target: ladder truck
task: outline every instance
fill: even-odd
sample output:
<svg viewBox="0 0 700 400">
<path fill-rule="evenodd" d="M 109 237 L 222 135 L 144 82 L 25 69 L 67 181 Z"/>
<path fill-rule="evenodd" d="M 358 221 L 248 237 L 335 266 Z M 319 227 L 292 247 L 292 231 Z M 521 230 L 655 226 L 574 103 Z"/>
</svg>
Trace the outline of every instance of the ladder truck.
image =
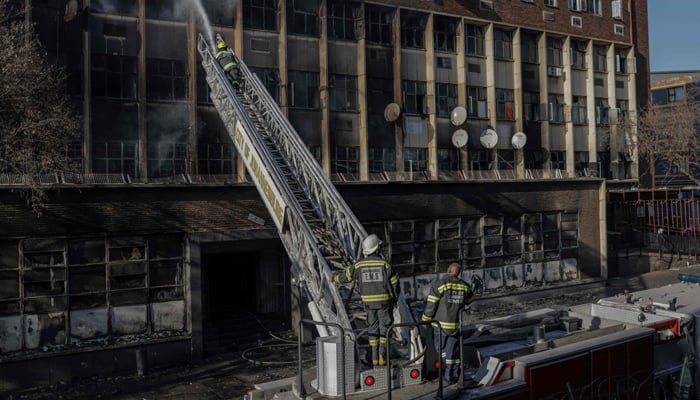
<svg viewBox="0 0 700 400">
<path fill-rule="evenodd" d="M 199 35 L 197 45 L 211 92 L 210 97 L 228 132 L 278 231 L 280 239 L 291 261 L 292 282 L 308 300 L 307 306 L 318 331 L 317 345 L 315 390 L 324 397 L 338 397 L 365 391 L 374 391 L 420 383 L 422 359 L 424 348 L 417 328 L 409 325 L 415 322 L 405 298 L 401 295 L 394 312 L 396 324 L 406 325 L 396 329 L 407 349 L 404 353 L 404 362 L 389 379 L 386 371 L 363 366 L 358 356 L 357 345 L 363 341 L 361 322 L 362 312 L 359 307 L 346 307 L 341 291 L 332 281 L 333 274 L 348 266 L 360 255 L 362 242 L 368 234 L 322 170 L 293 127 L 259 80 L 240 59 L 236 59 L 240 73 L 241 87 L 234 88 L 216 59 L 215 50 L 203 35 Z M 278 391 L 290 391 L 287 380 L 271 389 Z M 270 393 L 253 394 L 249 398 L 266 398 Z"/>
</svg>

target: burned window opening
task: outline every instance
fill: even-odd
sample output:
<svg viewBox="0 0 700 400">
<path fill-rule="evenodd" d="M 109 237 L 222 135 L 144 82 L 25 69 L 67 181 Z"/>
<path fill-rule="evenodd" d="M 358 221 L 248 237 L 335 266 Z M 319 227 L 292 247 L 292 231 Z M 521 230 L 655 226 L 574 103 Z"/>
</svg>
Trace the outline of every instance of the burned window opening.
<svg viewBox="0 0 700 400">
<path fill-rule="evenodd" d="M 328 36 L 330 39 L 343 40 L 356 40 L 358 36 L 357 31 L 358 26 L 357 24 L 360 18 L 359 14 L 360 8 L 358 3 L 333 2 L 331 1 L 328 6 Z"/>
<path fill-rule="evenodd" d="M 410 48 L 425 49 L 425 27 L 427 20 L 427 15 L 421 13 L 409 11 L 404 11 L 401 15 L 401 33 L 402 47 Z"/>
<path fill-rule="evenodd" d="M 371 44 L 388 45 L 392 45 L 392 20 L 395 11 L 392 9 L 366 4 L 365 14 L 366 36 L 367 42 Z"/>
<path fill-rule="evenodd" d="M 277 11 L 276 0 L 244 0 L 242 5 L 243 9 L 243 20 L 244 28 L 257 29 L 272 31 L 277 31 Z"/>
<path fill-rule="evenodd" d="M 319 30 L 318 9 L 319 7 L 318 0 L 289 0 L 286 2 L 287 6 L 288 29 L 290 34 L 295 34 L 313 36 L 318 36 Z"/>
</svg>

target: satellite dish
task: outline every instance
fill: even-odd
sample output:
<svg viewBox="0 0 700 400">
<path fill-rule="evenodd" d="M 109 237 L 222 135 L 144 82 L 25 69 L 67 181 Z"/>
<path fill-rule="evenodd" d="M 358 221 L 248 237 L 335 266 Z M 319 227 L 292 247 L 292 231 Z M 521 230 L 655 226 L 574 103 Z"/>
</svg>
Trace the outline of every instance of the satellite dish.
<svg viewBox="0 0 700 400">
<path fill-rule="evenodd" d="M 460 148 L 466 145 L 468 141 L 468 136 L 467 132 L 463 129 L 458 129 L 453 133 L 452 138 L 452 143 L 456 148 Z"/>
<path fill-rule="evenodd" d="M 467 112 L 465 108 L 461 106 L 457 106 L 452 110 L 450 118 L 452 123 L 454 126 L 458 126 L 462 124 L 466 121 L 467 116 Z"/>
<path fill-rule="evenodd" d="M 482 132 L 480 137 L 480 141 L 483 147 L 487 149 L 493 149 L 496 145 L 498 141 L 498 135 L 496 131 L 490 128 L 488 128 Z"/>
<path fill-rule="evenodd" d="M 396 103 L 392 103 L 394 102 L 388 104 L 385 108 L 384 113 L 384 117 L 387 122 L 393 122 L 397 120 L 400 115 L 400 106 Z"/>
<path fill-rule="evenodd" d="M 511 141 L 513 148 L 517 149 L 521 149 L 525 146 L 527 139 L 527 135 L 523 132 L 516 132 L 512 137 Z"/>
</svg>

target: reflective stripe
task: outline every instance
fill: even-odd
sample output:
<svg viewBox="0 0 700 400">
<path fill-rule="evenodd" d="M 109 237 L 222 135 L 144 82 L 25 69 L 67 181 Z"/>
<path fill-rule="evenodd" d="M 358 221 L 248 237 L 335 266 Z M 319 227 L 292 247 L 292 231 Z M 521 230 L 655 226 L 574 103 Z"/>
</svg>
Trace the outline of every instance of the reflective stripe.
<svg viewBox="0 0 700 400">
<path fill-rule="evenodd" d="M 363 295 L 361 296 L 361 300 L 366 303 L 369 302 L 374 302 L 387 301 L 392 299 L 392 298 L 391 294 L 377 294 L 375 295 Z"/>
<path fill-rule="evenodd" d="M 350 272 L 350 268 L 347 268 L 345 272 L 346 277 L 348 281 L 352 281 L 352 276 Z"/>
<path fill-rule="evenodd" d="M 371 347 L 376 347 L 379 343 L 379 339 L 371 339 L 370 338 L 369 343 Z"/>
<path fill-rule="evenodd" d="M 469 290 L 469 288 L 466 284 L 460 283 L 447 282 L 442 285 L 438 287 L 438 292 L 441 294 L 448 290 L 465 291 L 465 292 Z"/>
<path fill-rule="evenodd" d="M 433 317 L 428 316 L 424 314 L 423 315 L 421 320 L 424 321 L 431 321 Z"/>
<path fill-rule="evenodd" d="M 445 360 L 446 364 L 451 365 L 459 364 L 460 362 L 460 360 L 458 359 L 447 359 Z"/>
<path fill-rule="evenodd" d="M 443 329 L 455 329 L 458 327 L 458 323 L 456 322 L 448 322 L 438 321 L 440 325 Z"/>
<path fill-rule="evenodd" d="M 221 56 L 226 54 L 230 54 L 232 53 L 227 50 L 222 50 L 218 52 L 217 51 L 215 58 L 217 58 L 217 59 Z"/>
<path fill-rule="evenodd" d="M 226 71 L 236 66 L 237 64 L 235 62 L 231 62 L 227 64 L 222 68 Z"/>
<path fill-rule="evenodd" d="M 369 259 L 365 259 L 356 262 L 355 267 L 358 268 L 370 266 L 383 266 L 388 267 L 388 263 L 386 261 L 382 260 Z"/>
<path fill-rule="evenodd" d="M 387 342 L 387 341 L 386 337 L 380 337 L 379 341 L 381 345 L 382 344 L 386 344 Z"/>
<path fill-rule="evenodd" d="M 431 303 L 435 303 L 439 302 L 441 298 L 437 296 L 429 295 L 428 296 L 427 301 Z"/>
<path fill-rule="evenodd" d="M 399 281 L 398 276 L 394 275 L 396 276 L 391 277 L 390 282 L 393 285 L 398 283 Z"/>
</svg>

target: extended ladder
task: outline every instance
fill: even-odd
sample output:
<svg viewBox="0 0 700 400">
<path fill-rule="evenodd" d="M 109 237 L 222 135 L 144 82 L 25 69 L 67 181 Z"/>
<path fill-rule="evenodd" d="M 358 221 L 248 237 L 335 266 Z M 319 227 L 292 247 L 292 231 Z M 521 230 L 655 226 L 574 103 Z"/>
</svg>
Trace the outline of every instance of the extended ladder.
<svg viewBox="0 0 700 400">
<path fill-rule="evenodd" d="M 367 233 L 308 150 L 292 126 L 259 80 L 242 61 L 238 60 L 243 82 L 241 93 L 232 87 L 205 38 L 199 35 L 198 48 L 211 92 L 211 99 L 230 135 L 278 230 L 280 238 L 293 265 L 293 280 L 303 286 L 323 321 L 341 325 L 352 342 L 356 339 L 352 324 L 339 290 L 332 281 L 332 267 L 336 269 L 348 266 L 359 256 L 362 242 Z M 412 360 L 423 350 L 415 328 L 410 335 Z M 402 295 L 399 304 L 400 322 L 413 321 L 413 317 Z"/>
</svg>

